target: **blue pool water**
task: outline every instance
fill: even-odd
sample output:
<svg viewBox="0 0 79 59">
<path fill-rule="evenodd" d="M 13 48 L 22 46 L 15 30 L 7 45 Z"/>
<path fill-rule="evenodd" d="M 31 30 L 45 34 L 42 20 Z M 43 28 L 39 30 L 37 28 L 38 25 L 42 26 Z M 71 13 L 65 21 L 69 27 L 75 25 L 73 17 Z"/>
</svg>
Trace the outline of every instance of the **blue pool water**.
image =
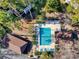
<svg viewBox="0 0 79 59">
<path fill-rule="evenodd" d="M 40 45 L 50 45 L 51 43 L 51 29 L 49 28 L 40 28 Z"/>
</svg>

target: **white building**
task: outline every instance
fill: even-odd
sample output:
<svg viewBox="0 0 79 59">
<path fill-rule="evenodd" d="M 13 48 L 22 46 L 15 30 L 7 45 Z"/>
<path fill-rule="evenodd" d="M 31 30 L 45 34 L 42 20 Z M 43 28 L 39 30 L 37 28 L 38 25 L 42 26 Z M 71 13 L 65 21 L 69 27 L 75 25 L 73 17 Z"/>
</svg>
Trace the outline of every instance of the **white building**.
<svg viewBox="0 0 79 59">
<path fill-rule="evenodd" d="M 65 0 L 66 3 L 68 3 L 72 0 Z"/>
</svg>

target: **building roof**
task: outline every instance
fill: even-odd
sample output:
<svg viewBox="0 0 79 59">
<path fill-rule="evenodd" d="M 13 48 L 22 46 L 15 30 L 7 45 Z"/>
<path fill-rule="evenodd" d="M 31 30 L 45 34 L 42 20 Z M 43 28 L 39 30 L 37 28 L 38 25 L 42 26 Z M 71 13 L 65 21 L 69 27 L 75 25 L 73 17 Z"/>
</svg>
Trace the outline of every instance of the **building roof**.
<svg viewBox="0 0 79 59">
<path fill-rule="evenodd" d="M 72 0 L 65 0 L 66 2 L 67 3 L 68 3 Z"/>
<path fill-rule="evenodd" d="M 16 37 L 9 34 L 7 34 L 9 40 L 9 44 L 10 43 L 16 46 L 20 47 L 26 44 L 27 42 L 20 39 Z"/>
</svg>

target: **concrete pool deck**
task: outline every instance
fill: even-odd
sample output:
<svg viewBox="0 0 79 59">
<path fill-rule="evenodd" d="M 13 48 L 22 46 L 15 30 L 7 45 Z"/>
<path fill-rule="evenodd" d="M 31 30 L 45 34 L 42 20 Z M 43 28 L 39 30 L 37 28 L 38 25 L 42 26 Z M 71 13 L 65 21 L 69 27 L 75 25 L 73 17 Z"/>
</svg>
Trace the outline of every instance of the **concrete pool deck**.
<svg viewBox="0 0 79 59">
<path fill-rule="evenodd" d="M 35 26 L 39 29 L 35 30 L 39 33 L 37 34 L 36 34 L 38 38 L 36 39 L 38 40 L 37 49 L 39 51 L 48 51 L 55 50 L 55 39 L 54 35 L 55 37 L 55 32 L 56 30 L 60 30 L 61 25 L 57 24 L 35 24 Z M 51 43 L 48 45 L 40 45 L 40 28 L 50 28 L 51 30 Z M 46 33 L 45 32 L 45 34 L 46 34 Z M 50 35 L 50 34 L 49 33 L 49 35 Z M 44 43 L 45 43 L 45 42 L 44 41 Z"/>
</svg>

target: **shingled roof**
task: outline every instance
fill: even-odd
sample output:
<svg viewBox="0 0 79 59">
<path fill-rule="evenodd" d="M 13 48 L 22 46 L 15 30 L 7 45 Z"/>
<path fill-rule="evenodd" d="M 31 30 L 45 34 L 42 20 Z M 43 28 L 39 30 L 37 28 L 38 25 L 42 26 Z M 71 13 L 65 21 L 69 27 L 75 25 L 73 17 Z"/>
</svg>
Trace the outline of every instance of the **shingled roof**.
<svg viewBox="0 0 79 59">
<path fill-rule="evenodd" d="M 31 42 L 27 40 L 22 39 L 24 40 L 21 39 L 23 38 L 19 38 L 10 34 L 7 34 L 7 38 L 3 41 L 6 41 L 8 44 L 8 48 L 13 51 L 19 54 L 24 53 L 24 54 L 29 52 L 32 46 Z M 8 38 L 8 43 L 7 41 Z M 6 44 L 5 43 L 5 45 L 6 45 Z"/>
<path fill-rule="evenodd" d="M 7 34 L 7 35 L 9 39 L 9 43 L 13 44 L 19 47 L 20 47 L 26 44 L 27 42 L 24 41 L 20 39 L 9 34 Z"/>
</svg>

